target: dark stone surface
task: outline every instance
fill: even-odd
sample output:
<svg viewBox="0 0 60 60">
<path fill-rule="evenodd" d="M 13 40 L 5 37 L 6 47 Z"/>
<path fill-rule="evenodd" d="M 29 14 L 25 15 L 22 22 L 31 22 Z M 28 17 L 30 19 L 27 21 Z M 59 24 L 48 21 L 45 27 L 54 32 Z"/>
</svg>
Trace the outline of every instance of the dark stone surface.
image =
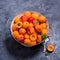
<svg viewBox="0 0 60 60">
<path fill-rule="evenodd" d="M 0 0 L 0 60 L 60 60 L 60 25 L 59 27 L 60 23 L 60 0 Z M 49 43 L 53 43 L 55 45 L 55 49 L 53 53 L 48 56 L 45 56 L 43 52 L 43 45 L 40 45 L 32 48 L 28 48 L 24 47 L 16 42 L 11 36 L 10 31 L 10 24 L 14 16 L 20 12 L 25 11 L 25 10 L 36 11 L 41 13 L 46 16 L 48 21 L 49 21 L 50 28 L 49 35 L 51 36 L 50 39 Z"/>
</svg>

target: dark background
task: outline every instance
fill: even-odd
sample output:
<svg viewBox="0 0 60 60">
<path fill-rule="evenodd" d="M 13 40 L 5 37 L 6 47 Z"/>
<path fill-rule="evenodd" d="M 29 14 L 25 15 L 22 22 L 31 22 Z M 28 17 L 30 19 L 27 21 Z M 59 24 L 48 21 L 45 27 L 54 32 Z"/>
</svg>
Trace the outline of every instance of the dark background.
<svg viewBox="0 0 60 60">
<path fill-rule="evenodd" d="M 0 60 L 60 60 L 60 0 L 0 0 Z M 50 37 L 51 35 L 49 43 L 53 43 L 55 45 L 55 49 L 54 52 L 49 55 L 50 56 L 45 56 L 45 53 L 43 53 L 43 46 L 44 48 L 43 44 L 32 48 L 28 48 L 24 47 L 16 42 L 11 36 L 10 31 L 10 25 L 12 20 L 14 16 L 16 16 L 19 12 L 26 11 L 27 10 L 40 12 L 38 13 L 41 13 L 46 16 L 49 23 L 50 28 L 49 33 Z"/>
</svg>

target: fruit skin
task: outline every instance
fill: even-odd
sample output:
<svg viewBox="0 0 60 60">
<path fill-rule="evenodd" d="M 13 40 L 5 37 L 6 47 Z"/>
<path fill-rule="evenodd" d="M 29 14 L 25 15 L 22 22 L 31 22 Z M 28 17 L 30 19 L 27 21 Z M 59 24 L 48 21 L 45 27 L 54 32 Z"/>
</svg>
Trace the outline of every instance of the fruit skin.
<svg viewBox="0 0 60 60">
<path fill-rule="evenodd" d="M 30 11 L 26 11 L 25 13 L 24 11 L 24 15 L 28 18 L 31 17 L 31 12 Z"/>
<path fill-rule="evenodd" d="M 40 25 L 36 24 L 38 25 L 35 25 L 35 30 L 39 33 L 40 33 L 42 29 Z"/>
<path fill-rule="evenodd" d="M 29 37 L 29 35 L 27 34 L 25 34 L 25 38 L 28 39 Z"/>
<path fill-rule="evenodd" d="M 31 45 L 31 40 L 29 39 L 25 39 L 24 42 L 24 44 L 29 45 Z"/>
<path fill-rule="evenodd" d="M 29 22 L 23 22 L 23 28 L 27 28 L 29 26 Z"/>
<path fill-rule="evenodd" d="M 22 22 L 26 21 L 27 19 L 27 17 L 26 16 L 22 16 L 20 17 Z"/>
<path fill-rule="evenodd" d="M 20 21 L 21 19 L 17 17 L 16 17 L 14 21 L 14 23 L 16 23 Z"/>
<path fill-rule="evenodd" d="M 21 28 L 22 26 L 22 22 L 17 22 L 16 24 L 16 28 Z"/>
<path fill-rule="evenodd" d="M 17 30 L 16 25 L 17 24 L 13 24 L 12 26 L 12 30 L 15 31 Z"/>
<path fill-rule="evenodd" d="M 53 52 L 55 47 L 54 46 L 53 44 L 48 44 L 47 49 L 48 52 Z"/>
<path fill-rule="evenodd" d="M 20 42 L 24 42 L 24 36 L 22 35 L 17 35 L 17 40 Z"/>
<path fill-rule="evenodd" d="M 13 31 L 15 32 L 12 32 L 13 37 L 17 38 L 17 35 L 19 35 L 19 32 L 17 31 Z"/>
<path fill-rule="evenodd" d="M 34 27 L 33 23 L 29 23 L 30 28 L 31 27 Z"/>
<path fill-rule="evenodd" d="M 31 44 L 33 46 L 37 44 L 36 41 L 32 41 Z"/>
<path fill-rule="evenodd" d="M 42 23 L 46 22 L 46 17 L 41 15 L 42 16 L 39 16 L 38 20 L 40 20 L 38 21 Z"/>
<path fill-rule="evenodd" d="M 48 34 L 48 30 L 46 29 L 42 29 L 41 35 L 42 34 L 46 34 L 47 37 Z"/>
<path fill-rule="evenodd" d="M 38 43 L 42 42 L 42 40 L 41 35 L 37 35 L 37 41 Z"/>
<path fill-rule="evenodd" d="M 34 28 L 29 26 L 27 29 L 28 34 L 31 34 L 35 32 Z"/>
<path fill-rule="evenodd" d="M 36 41 L 37 37 L 36 34 L 31 34 L 30 37 L 31 42 L 32 41 Z"/>
<path fill-rule="evenodd" d="M 29 17 L 27 21 L 29 22 L 33 22 L 34 18 L 30 17 Z"/>
<path fill-rule="evenodd" d="M 39 15 L 38 13 L 32 13 L 32 17 L 35 19 L 38 19 Z"/>
<path fill-rule="evenodd" d="M 19 31 L 20 34 L 25 34 L 26 32 L 27 31 L 23 28 L 20 28 Z"/>
<path fill-rule="evenodd" d="M 43 28 L 41 29 L 46 29 L 47 28 L 47 24 L 46 23 L 43 23 L 39 25 Z"/>
</svg>

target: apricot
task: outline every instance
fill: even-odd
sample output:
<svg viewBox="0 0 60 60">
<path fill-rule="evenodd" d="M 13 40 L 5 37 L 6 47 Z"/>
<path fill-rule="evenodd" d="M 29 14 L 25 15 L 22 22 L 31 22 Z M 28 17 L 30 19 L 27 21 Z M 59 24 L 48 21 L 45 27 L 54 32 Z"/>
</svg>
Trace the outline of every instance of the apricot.
<svg viewBox="0 0 60 60">
<path fill-rule="evenodd" d="M 27 31 L 23 28 L 20 28 L 19 31 L 20 34 L 25 34 L 26 32 Z"/>
<path fill-rule="evenodd" d="M 17 35 L 17 40 L 21 42 L 24 42 L 24 36 L 22 35 Z"/>
<path fill-rule="evenodd" d="M 47 24 L 46 23 L 43 23 L 39 25 L 43 28 L 41 29 L 46 29 L 47 28 Z"/>
<path fill-rule="evenodd" d="M 28 17 L 31 17 L 31 12 L 30 11 L 26 11 L 25 13 L 24 11 L 24 15 Z"/>
<path fill-rule="evenodd" d="M 28 39 L 29 37 L 29 35 L 27 34 L 25 34 L 25 38 Z"/>
<path fill-rule="evenodd" d="M 46 22 L 46 17 L 41 15 L 42 16 L 39 16 L 38 20 L 40 20 L 38 21 L 42 23 Z"/>
<path fill-rule="evenodd" d="M 32 46 L 36 45 L 36 41 L 32 41 L 31 44 Z"/>
<path fill-rule="evenodd" d="M 29 39 L 25 39 L 24 42 L 24 44 L 29 45 L 31 45 L 31 40 Z"/>
<path fill-rule="evenodd" d="M 13 31 L 15 32 L 12 32 L 13 38 L 14 36 L 16 39 L 19 34 L 19 32 L 17 31 Z"/>
<path fill-rule="evenodd" d="M 27 30 L 30 34 L 34 33 L 35 31 L 33 27 L 28 27 Z"/>
<path fill-rule="evenodd" d="M 22 26 L 22 22 L 17 22 L 16 25 L 17 28 L 21 28 Z"/>
<path fill-rule="evenodd" d="M 34 27 L 34 24 L 32 23 L 29 24 L 30 27 Z"/>
<path fill-rule="evenodd" d="M 37 24 L 36 26 L 35 24 L 35 30 L 40 33 L 42 29 L 42 27 L 41 26 Z"/>
<path fill-rule="evenodd" d="M 29 26 L 29 22 L 24 22 L 23 24 L 23 28 L 27 28 Z"/>
<path fill-rule="evenodd" d="M 18 17 L 16 17 L 14 21 L 14 23 L 16 23 L 20 21 L 20 18 Z"/>
<path fill-rule="evenodd" d="M 30 36 L 30 40 L 33 41 L 35 41 L 37 38 L 36 34 L 31 34 Z"/>
<path fill-rule="evenodd" d="M 13 24 L 12 26 L 12 30 L 15 31 L 17 30 L 16 25 L 17 24 Z"/>
<path fill-rule="evenodd" d="M 49 52 L 53 52 L 55 47 L 54 46 L 53 44 L 48 44 L 47 49 Z"/>
<path fill-rule="evenodd" d="M 32 13 L 32 18 L 37 19 L 38 19 L 39 15 L 38 13 Z"/>
<path fill-rule="evenodd" d="M 37 41 L 38 43 L 42 42 L 42 38 L 41 35 L 37 35 Z"/>
<path fill-rule="evenodd" d="M 40 33 L 48 35 L 48 30 L 46 29 L 42 29 L 42 32 Z"/>
<path fill-rule="evenodd" d="M 35 18 L 29 17 L 27 21 L 31 23 L 35 20 L 33 19 Z"/>
<path fill-rule="evenodd" d="M 20 17 L 22 22 L 24 22 L 28 19 L 27 18 L 26 16 L 22 16 Z"/>
</svg>

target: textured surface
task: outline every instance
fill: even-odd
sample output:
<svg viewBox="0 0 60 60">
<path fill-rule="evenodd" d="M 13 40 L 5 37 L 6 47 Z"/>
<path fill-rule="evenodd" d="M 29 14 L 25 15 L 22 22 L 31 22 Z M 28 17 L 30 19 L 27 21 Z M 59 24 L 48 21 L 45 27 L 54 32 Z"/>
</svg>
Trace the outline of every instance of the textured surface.
<svg viewBox="0 0 60 60">
<path fill-rule="evenodd" d="M 0 0 L 0 60 L 60 60 L 60 25 L 59 27 L 60 23 L 60 0 Z M 43 45 L 40 45 L 33 48 L 26 48 L 17 43 L 11 36 L 10 31 L 10 24 L 14 16 L 20 12 L 24 11 L 27 10 L 36 11 L 41 13 L 46 16 L 48 21 L 49 21 L 50 28 L 49 35 L 51 36 L 50 39 L 49 43 L 54 43 L 55 47 L 55 49 L 53 53 L 48 56 L 45 56 L 43 52 Z"/>
</svg>

